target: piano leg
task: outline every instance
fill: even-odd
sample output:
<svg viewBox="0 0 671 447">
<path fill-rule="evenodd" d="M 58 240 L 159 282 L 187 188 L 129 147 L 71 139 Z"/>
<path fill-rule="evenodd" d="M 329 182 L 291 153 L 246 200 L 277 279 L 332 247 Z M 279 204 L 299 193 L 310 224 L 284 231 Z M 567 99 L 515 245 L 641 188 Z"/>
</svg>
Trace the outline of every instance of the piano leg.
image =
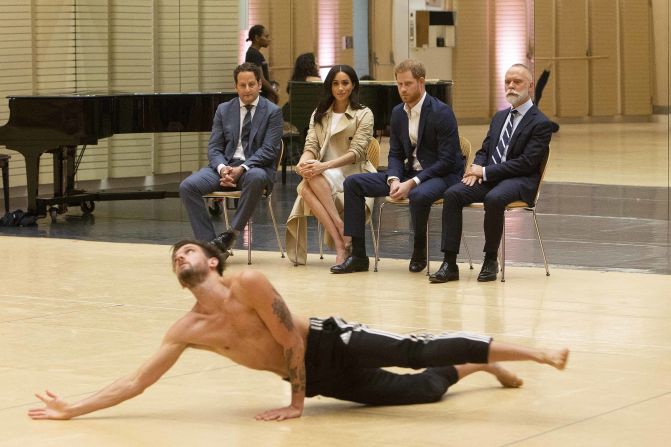
<svg viewBox="0 0 671 447">
<path fill-rule="evenodd" d="M 76 146 L 62 146 L 57 149 L 50 151 L 53 155 L 53 169 L 54 191 L 54 197 L 62 197 L 74 194 L 75 164 L 76 150 Z"/>
<path fill-rule="evenodd" d="M 53 193 L 54 197 L 62 197 L 64 193 L 63 168 L 63 163 L 64 159 L 63 155 L 64 149 L 60 147 L 51 151 L 53 158 Z"/>
<path fill-rule="evenodd" d="M 6 155 L 0 158 L 0 167 L 2 171 L 3 194 L 5 210 L 8 214 L 10 210 L 9 199 L 9 161 L 10 157 Z"/>
<path fill-rule="evenodd" d="M 37 210 L 37 200 L 39 180 L 39 168 L 40 154 L 24 153 L 26 172 L 27 190 L 28 202 L 27 211 L 32 214 L 43 216 L 46 214 L 46 210 Z"/>
<path fill-rule="evenodd" d="M 66 146 L 64 150 L 65 150 L 66 154 L 65 169 L 66 174 L 65 181 L 65 195 L 71 195 L 75 193 L 74 189 L 75 177 L 76 173 L 75 164 L 77 146 Z"/>
</svg>

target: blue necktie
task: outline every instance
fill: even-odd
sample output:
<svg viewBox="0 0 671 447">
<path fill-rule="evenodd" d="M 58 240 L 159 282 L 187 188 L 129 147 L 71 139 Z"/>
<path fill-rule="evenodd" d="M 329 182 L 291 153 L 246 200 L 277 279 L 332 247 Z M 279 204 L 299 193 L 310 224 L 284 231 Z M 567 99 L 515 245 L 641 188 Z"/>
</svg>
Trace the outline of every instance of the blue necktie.
<svg viewBox="0 0 671 447">
<path fill-rule="evenodd" d="M 511 109 L 509 117 L 509 121 L 507 125 L 501 134 L 500 139 L 492 156 L 492 160 L 494 164 L 500 163 L 505 155 L 508 147 L 513 130 L 513 123 L 516 116 L 519 112 L 515 109 Z"/>
<path fill-rule="evenodd" d="M 243 120 L 243 124 L 241 132 L 241 143 L 244 153 L 246 153 L 247 149 L 251 126 L 252 115 L 251 111 L 254 106 L 252 104 L 248 104 L 244 106 L 247 110 L 247 112 Z"/>
</svg>

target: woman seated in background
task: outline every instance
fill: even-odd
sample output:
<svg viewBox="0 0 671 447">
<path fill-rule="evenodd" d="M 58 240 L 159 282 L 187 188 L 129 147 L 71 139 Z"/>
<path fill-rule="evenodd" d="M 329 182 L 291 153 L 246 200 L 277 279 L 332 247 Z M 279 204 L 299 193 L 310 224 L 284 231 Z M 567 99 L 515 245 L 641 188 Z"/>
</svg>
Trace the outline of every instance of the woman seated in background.
<svg viewBox="0 0 671 447">
<path fill-rule="evenodd" d="M 315 57 L 314 53 L 303 53 L 297 57 L 294 66 L 290 81 L 321 81 L 321 79 Z M 288 83 L 286 90 L 290 94 L 290 83 Z"/>
<path fill-rule="evenodd" d="M 343 182 L 348 175 L 365 172 L 375 172 L 376 168 L 367 159 L 367 151 L 370 141 L 373 137 L 373 115 L 370 109 L 358 103 L 359 80 L 353 68 L 347 65 L 337 65 L 330 70 L 324 82 L 324 96 L 313 113 L 311 118 L 303 153 L 296 167 L 298 174 L 303 178 L 298 187 L 298 195 L 287 223 L 286 236 L 286 245 L 290 260 L 296 263 L 305 264 L 307 252 L 307 225 L 306 216 L 314 215 L 325 229 L 325 239 L 328 244 L 334 246 L 336 251 L 336 262 L 344 262 L 348 254 L 343 232 L 344 226 L 341 216 L 344 204 L 343 189 Z M 371 199 L 366 207 L 369 214 L 373 204 Z"/>
<path fill-rule="evenodd" d="M 292 75 L 287 85 L 286 91 L 290 95 L 291 85 L 291 81 L 307 81 L 320 82 L 321 78 L 319 72 L 314 53 L 303 53 L 297 57 L 294 66 Z M 290 103 L 288 100 L 282 107 L 283 118 L 285 122 L 285 133 L 292 132 L 295 134 L 303 134 L 307 129 L 298 129 L 292 124 L 291 107 Z M 293 146 L 288 153 L 294 155 Z"/>
</svg>

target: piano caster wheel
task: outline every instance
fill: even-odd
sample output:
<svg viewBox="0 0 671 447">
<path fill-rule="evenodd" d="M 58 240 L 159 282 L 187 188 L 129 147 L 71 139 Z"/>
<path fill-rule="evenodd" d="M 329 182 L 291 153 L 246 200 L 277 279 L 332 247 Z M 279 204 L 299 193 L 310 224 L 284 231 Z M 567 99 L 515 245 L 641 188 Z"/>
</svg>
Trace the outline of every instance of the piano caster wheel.
<svg viewBox="0 0 671 447">
<path fill-rule="evenodd" d="M 82 202 L 80 206 L 81 210 L 84 214 L 88 214 L 92 213 L 95 209 L 95 204 L 92 200 L 88 202 Z"/>
<path fill-rule="evenodd" d="M 48 211 L 51 219 L 51 223 L 55 223 L 57 222 L 58 208 L 56 207 L 50 207 Z"/>
<path fill-rule="evenodd" d="M 212 200 L 208 208 L 209 212 L 211 216 L 216 217 L 221 216 L 221 215 L 223 211 L 222 201 L 220 200 L 214 199 L 216 200 Z"/>
</svg>

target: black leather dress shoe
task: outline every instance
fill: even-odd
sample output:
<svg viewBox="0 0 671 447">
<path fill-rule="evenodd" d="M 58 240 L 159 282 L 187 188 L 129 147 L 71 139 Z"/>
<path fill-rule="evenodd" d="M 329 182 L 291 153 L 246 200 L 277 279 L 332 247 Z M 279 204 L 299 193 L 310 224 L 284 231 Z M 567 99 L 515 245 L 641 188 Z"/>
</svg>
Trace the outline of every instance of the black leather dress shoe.
<svg viewBox="0 0 671 447">
<path fill-rule="evenodd" d="M 448 263 L 444 261 L 439 268 L 434 274 L 430 275 L 429 280 L 432 283 L 442 283 L 446 282 L 459 280 L 459 270 L 457 265 L 450 267 Z"/>
<path fill-rule="evenodd" d="M 498 271 L 498 261 L 485 258 L 480 272 L 477 278 L 477 281 L 482 282 L 492 281 L 496 280 Z"/>
<path fill-rule="evenodd" d="M 409 271 L 415 273 L 420 272 L 426 268 L 427 264 L 427 258 L 426 249 L 424 248 L 419 250 L 415 249 L 411 257 L 409 265 Z"/>
<path fill-rule="evenodd" d="M 222 251 L 225 252 L 230 250 L 234 243 L 236 239 L 236 234 L 232 231 L 225 231 L 218 236 L 213 239 L 210 243 L 214 245 Z"/>
<path fill-rule="evenodd" d="M 415 260 L 417 259 L 411 259 L 409 265 L 409 271 L 415 273 L 421 272 L 421 271 L 425 269 L 427 265 L 427 261 L 426 258 L 424 259 Z"/>
<path fill-rule="evenodd" d="M 330 271 L 335 274 L 352 273 L 354 272 L 367 271 L 369 270 L 369 257 L 361 257 L 349 256 L 343 263 L 335 265 L 330 268 Z"/>
</svg>

